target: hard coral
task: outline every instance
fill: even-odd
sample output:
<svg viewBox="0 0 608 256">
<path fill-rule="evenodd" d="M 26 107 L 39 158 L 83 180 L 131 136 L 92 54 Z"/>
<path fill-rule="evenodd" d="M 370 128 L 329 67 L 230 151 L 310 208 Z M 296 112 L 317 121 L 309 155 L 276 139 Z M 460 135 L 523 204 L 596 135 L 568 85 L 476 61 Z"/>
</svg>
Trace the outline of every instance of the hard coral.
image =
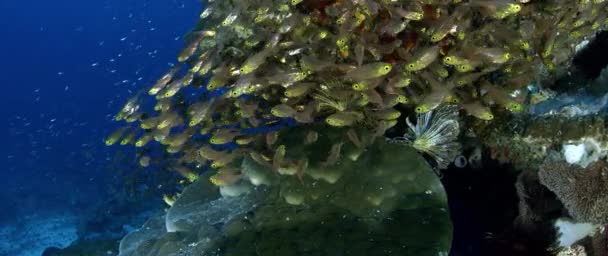
<svg viewBox="0 0 608 256">
<path fill-rule="evenodd" d="M 606 225 L 608 222 L 608 163 L 604 161 L 599 161 L 594 164 L 584 168 L 561 161 L 547 161 L 540 166 L 539 175 L 540 182 L 556 194 L 563 203 L 570 214 L 579 222 L 587 222 Z"/>
</svg>

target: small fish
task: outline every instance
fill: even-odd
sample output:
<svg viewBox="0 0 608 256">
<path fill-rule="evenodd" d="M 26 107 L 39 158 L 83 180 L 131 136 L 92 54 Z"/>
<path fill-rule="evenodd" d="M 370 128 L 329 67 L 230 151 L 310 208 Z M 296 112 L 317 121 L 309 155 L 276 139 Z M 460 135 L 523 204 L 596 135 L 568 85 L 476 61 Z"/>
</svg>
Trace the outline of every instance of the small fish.
<svg viewBox="0 0 608 256">
<path fill-rule="evenodd" d="M 341 149 L 344 143 L 345 142 L 341 142 L 333 144 L 325 161 L 321 162 L 319 166 L 326 167 L 333 166 L 339 162 L 341 154 Z"/>
<path fill-rule="evenodd" d="M 207 145 L 198 149 L 198 151 L 197 151 L 199 155 L 200 156 L 208 160 L 212 160 L 211 161 L 222 158 L 226 153 L 221 151 L 215 150 L 209 146 Z"/>
<path fill-rule="evenodd" d="M 242 175 L 240 172 L 235 169 L 231 168 L 223 168 L 218 170 L 215 174 L 210 177 L 209 179 L 211 183 L 217 186 L 226 186 L 231 185 L 235 183 L 239 180 L 241 179 Z"/>
<path fill-rule="evenodd" d="M 305 79 L 310 73 L 306 71 L 294 70 L 296 71 L 292 71 L 282 72 L 266 77 L 265 76 L 266 81 L 270 84 L 277 84 L 282 86 L 286 88 L 292 85 L 297 82 L 299 82 Z"/>
<path fill-rule="evenodd" d="M 305 139 L 305 143 L 306 145 L 314 143 L 318 140 L 318 133 L 315 131 L 309 131 L 307 134 Z"/>
<path fill-rule="evenodd" d="M 143 135 L 136 141 L 135 146 L 138 147 L 142 147 L 144 146 L 151 141 L 154 137 L 152 133 L 147 133 Z"/>
<path fill-rule="evenodd" d="M 285 104 L 281 104 L 274 106 L 271 110 L 271 114 L 277 117 L 281 118 L 285 118 L 292 117 L 296 114 L 296 110 L 289 106 Z"/>
<path fill-rule="evenodd" d="M 260 153 L 259 153 L 255 151 L 250 151 L 249 154 L 250 158 L 256 162 L 257 163 L 265 167 L 272 168 L 272 164 L 270 162 L 269 158 Z"/>
<path fill-rule="evenodd" d="M 439 55 L 439 47 L 437 46 L 432 46 L 425 49 L 421 50 L 418 54 L 413 57 L 413 61 L 410 62 L 406 64 L 405 69 L 406 71 L 410 72 L 419 71 L 427 67 L 436 60 Z"/>
<path fill-rule="evenodd" d="M 209 140 L 210 143 L 216 145 L 225 144 L 233 141 L 235 137 L 239 136 L 241 134 L 233 130 L 220 129 L 213 133 L 212 137 Z"/>
<path fill-rule="evenodd" d="M 139 159 L 139 165 L 143 167 L 148 167 L 150 163 L 151 160 L 149 156 L 144 156 Z"/>
<path fill-rule="evenodd" d="M 211 115 L 213 110 L 214 104 L 216 99 L 214 97 L 213 99 L 203 102 L 198 102 L 194 104 L 190 107 L 189 113 L 191 119 L 188 124 L 191 127 L 195 126 L 202 122 L 203 121 L 208 119 Z"/>
<path fill-rule="evenodd" d="M 197 180 L 199 176 L 198 174 L 193 171 L 189 168 L 184 166 L 178 165 L 180 166 L 175 166 L 171 167 L 171 169 L 177 172 L 183 177 L 185 178 L 191 183 Z"/>
<path fill-rule="evenodd" d="M 214 168 L 220 168 L 230 164 L 231 163 L 236 159 L 242 156 L 242 155 L 241 151 L 234 151 L 230 153 L 226 153 L 222 155 L 218 158 L 212 160 L 211 167 Z"/>
<path fill-rule="evenodd" d="M 245 137 L 240 137 L 235 140 L 236 144 L 240 145 L 242 146 L 251 144 L 254 141 L 259 137 L 256 136 L 243 136 Z"/>
<path fill-rule="evenodd" d="M 237 9 L 234 9 L 229 13 L 228 14 L 221 23 L 222 26 L 226 27 L 232 25 L 239 16 L 240 15 L 240 11 L 237 7 Z"/>
<path fill-rule="evenodd" d="M 265 138 L 267 147 L 271 147 L 278 141 L 279 135 L 278 137 L 278 132 L 274 131 L 266 133 Z"/>
<path fill-rule="evenodd" d="M 319 59 L 320 58 L 310 55 L 303 55 L 300 59 L 300 66 L 303 71 L 316 72 L 332 67 L 334 65 L 332 62 Z"/>
<path fill-rule="evenodd" d="M 420 11 L 406 10 L 399 7 L 394 7 L 393 11 L 398 15 L 406 19 L 411 20 L 418 21 L 423 19 L 424 17 L 424 13 Z"/>
<path fill-rule="evenodd" d="M 429 66 L 429 69 L 432 73 L 441 78 L 447 78 L 450 74 L 448 70 L 442 65 L 437 62 L 435 62 Z"/>
<path fill-rule="evenodd" d="M 219 69 L 214 70 L 213 74 L 210 78 L 206 86 L 207 90 L 211 91 L 221 87 L 226 86 L 226 82 L 227 84 L 229 80 L 229 72 L 228 68 L 224 67 L 217 68 Z"/>
<path fill-rule="evenodd" d="M 507 92 L 503 89 L 494 85 L 493 85 L 486 81 L 481 85 L 481 89 L 485 91 L 488 98 L 500 105 L 501 105 L 511 112 L 521 112 L 523 109 L 523 105 L 517 101 Z"/>
<path fill-rule="evenodd" d="M 140 127 L 143 129 L 151 129 L 157 127 L 160 122 L 161 121 L 159 117 L 150 117 L 140 121 Z"/>
<path fill-rule="evenodd" d="M 175 202 L 177 200 L 176 196 L 170 196 L 166 194 L 163 194 L 163 200 L 167 205 L 171 207 Z"/>
<path fill-rule="evenodd" d="M 425 113 L 430 111 L 438 107 L 441 103 L 445 101 L 446 97 L 452 95 L 452 90 L 455 86 L 455 84 L 449 81 L 444 84 L 435 79 L 431 74 L 423 71 L 420 75 L 421 78 L 428 83 L 430 88 L 431 88 L 430 92 L 426 94 L 418 104 L 415 109 L 415 113 Z"/>
<path fill-rule="evenodd" d="M 266 62 L 266 58 L 275 52 L 276 48 L 274 47 L 278 44 L 279 38 L 275 36 L 269 43 L 268 46 L 261 51 L 247 58 L 239 70 L 241 75 L 245 75 L 257 70 L 260 66 Z"/>
<path fill-rule="evenodd" d="M 354 129 L 350 128 L 346 133 L 349 140 L 358 148 L 362 148 L 364 147 L 362 142 L 357 133 Z"/>
<path fill-rule="evenodd" d="M 179 62 L 183 62 L 187 60 L 198 50 L 201 40 L 205 37 L 212 37 L 216 35 L 215 31 L 208 30 L 206 31 L 200 31 L 193 33 L 195 36 L 187 46 L 180 52 L 178 56 L 178 60 Z"/>
<path fill-rule="evenodd" d="M 133 142 L 137 134 L 137 132 L 138 131 L 134 130 L 129 133 L 120 141 L 120 145 L 125 145 L 129 144 Z"/>
<path fill-rule="evenodd" d="M 159 116 L 160 121 L 157 126 L 156 128 L 159 129 L 169 128 L 180 125 L 183 121 L 183 120 L 180 115 L 174 112 L 168 112 Z"/>
<path fill-rule="evenodd" d="M 457 23 L 459 20 L 465 13 L 464 10 L 467 8 L 462 8 L 462 6 L 458 6 L 461 8 L 456 8 L 456 10 L 448 17 L 442 20 L 433 30 L 434 31 L 431 36 L 431 42 L 438 42 L 445 38 L 451 31 L 454 31 L 457 26 Z"/>
<path fill-rule="evenodd" d="M 311 101 L 306 105 L 301 107 L 300 111 L 297 112 L 294 116 L 294 118 L 297 122 L 302 123 L 312 123 L 314 122 L 314 118 L 313 114 L 315 109 L 315 103 Z"/>
<path fill-rule="evenodd" d="M 304 82 L 302 83 L 296 83 L 287 87 L 284 93 L 285 97 L 293 98 L 303 96 L 307 94 L 307 93 L 317 84 L 308 82 Z"/>
<path fill-rule="evenodd" d="M 157 129 L 153 131 L 153 136 L 155 140 L 156 141 L 161 142 L 165 140 L 169 134 L 170 132 L 170 128 L 164 128 L 162 129 Z"/>
<path fill-rule="evenodd" d="M 357 81 L 376 78 L 384 76 L 388 74 L 392 69 L 392 64 L 388 63 L 380 62 L 372 63 L 363 65 L 352 70 L 347 73 L 344 77 L 344 79 L 353 81 Z"/>
<path fill-rule="evenodd" d="M 511 55 L 509 52 L 502 48 L 491 48 L 479 47 L 481 48 L 477 48 L 473 51 L 475 55 L 480 57 L 481 58 L 486 62 L 492 64 L 503 64 L 510 60 L 511 59 Z"/>
<path fill-rule="evenodd" d="M 105 139 L 105 144 L 108 146 L 114 145 L 115 143 L 119 141 L 128 130 L 128 128 L 126 127 L 122 127 L 120 128 L 119 128 L 110 134 L 106 140 Z"/>
<path fill-rule="evenodd" d="M 521 4 L 514 3 L 510 1 L 502 0 L 489 0 L 485 1 L 479 0 L 481 1 L 474 1 L 470 4 L 481 6 L 488 14 L 497 19 L 503 19 L 511 15 L 517 14 L 522 8 Z"/>
<path fill-rule="evenodd" d="M 479 102 L 470 102 L 472 103 L 467 103 L 462 105 L 462 107 L 468 114 L 473 116 L 482 120 L 490 121 L 490 120 L 494 119 L 494 116 L 489 108 L 484 106 Z"/>
<path fill-rule="evenodd" d="M 275 150 L 275 152 L 272 161 L 272 165 L 274 170 L 278 170 L 281 166 L 283 163 L 285 159 L 286 149 L 285 145 L 279 145 Z"/>
<path fill-rule="evenodd" d="M 383 97 L 383 107 L 387 108 L 391 108 L 397 105 L 398 104 L 406 104 L 410 101 L 409 100 L 407 97 L 407 96 L 399 94 L 388 94 Z"/>
<path fill-rule="evenodd" d="M 350 126 L 351 126 L 357 122 L 361 121 L 364 117 L 364 115 L 358 112 L 352 111 L 345 111 L 341 112 L 338 112 L 333 114 L 329 116 L 325 119 L 325 122 L 331 126 L 339 127 Z"/>
<path fill-rule="evenodd" d="M 489 72 L 485 72 L 481 71 L 483 72 L 479 72 L 464 74 L 458 75 L 451 78 L 451 82 L 452 82 L 457 86 L 462 86 L 473 83 L 483 76 Z"/>
<path fill-rule="evenodd" d="M 407 26 L 409 22 L 409 20 L 394 19 L 390 19 L 385 25 L 381 27 L 379 32 L 383 34 L 385 34 L 393 36 L 399 33 L 404 30 Z"/>
<path fill-rule="evenodd" d="M 383 81 L 382 79 L 371 79 L 369 80 L 363 80 L 353 83 L 352 88 L 356 91 L 364 91 L 369 90 L 375 88 L 380 85 Z"/>
<path fill-rule="evenodd" d="M 387 108 L 389 109 L 380 110 L 372 112 L 372 115 L 376 118 L 382 120 L 394 120 L 399 118 L 401 114 L 401 112 L 392 108 Z"/>
<path fill-rule="evenodd" d="M 402 74 L 398 74 L 393 77 L 391 77 L 388 81 L 388 86 L 390 87 L 397 88 L 401 88 L 408 87 L 411 83 L 411 77 L 408 75 Z"/>
<path fill-rule="evenodd" d="M 153 86 L 149 89 L 148 94 L 151 95 L 155 95 L 159 92 L 166 87 L 166 86 L 173 78 L 178 71 L 179 70 L 179 66 L 174 66 L 174 67 L 170 69 L 170 71 L 164 74 L 161 78 L 157 80 Z"/>
</svg>

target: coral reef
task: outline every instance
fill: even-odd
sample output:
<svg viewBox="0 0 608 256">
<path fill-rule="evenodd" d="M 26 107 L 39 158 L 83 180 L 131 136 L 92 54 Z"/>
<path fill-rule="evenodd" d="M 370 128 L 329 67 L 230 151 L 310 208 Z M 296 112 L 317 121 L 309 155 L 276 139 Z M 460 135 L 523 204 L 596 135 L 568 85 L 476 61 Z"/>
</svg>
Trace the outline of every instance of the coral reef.
<svg viewBox="0 0 608 256">
<path fill-rule="evenodd" d="M 557 78 L 567 73 L 577 46 L 593 37 L 598 30 L 608 28 L 608 1 L 478 1 L 274 0 L 254 1 L 206 1 L 197 26 L 187 37 L 187 45 L 177 56 L 180 63 L 164 74 L 149 88 L 139 92 L 123 106 L 114 119 L 127 123 L 106 138 L 106 145 L 135 145 L 139 150 L 140 164 L 144 167 L 157 164 L 180 175 L 182 184 L 204 185 L 209 193 L 219 186 L 219 193 L 213 196 L 189 197 L 191 188 L 178 197 L 165 195 L 164 199 L 171 207 L 163 220 L 154 217 L 143 229 L 125 238 L 121 246 L 121 255 L 163 255 L 179 250 L 187 254 L 208 250 L 219 255 L 335 255 L 337 251 L 366 255 L 446 255 L 451 238 L 444 191 L 431 169 L 414 149 L 432 156 L 440 170 L 444 168 L 462 151 L 458 139 L 461 130 L 475 134 L 492 149 L 495 158 L 508 150 L 507 158 L 525 166 L 539 166 L 550 149 L 583 139 L 594 139 L 603 148 L 607 142 L 605 120 L 601 117 L 582 117 L 575 122 L 556 115 L 538 119 L 523 115 L 528 106 L 550 98 L 545 93 Z M 388 130 L 399 128 L 400 117 L 418 114 L 417 125 L 407 122 L 414 134 L 393 140 L 407 143 L 387 143 L 383 137 Z M 223 235 L 215 240 L 205 233 L 217 226 Z M 536 92 L 529 89 L 535 86 L 545 89 Z M 307 239 L 304 245 L 297 244 L 297 239 Z"/>
<path fill-rule="evenodd" d="M 120 255 L 166 255 L 178 251 L 183 255 L 289 255 L 335 255 L 340 252 L 352 255 L 447 255 L 451 242 L 451 224 L 447 207 L 447 198 L 441 184 L 424 159 L 411 148 L 378 140 L 355 160 L 344 159 L 334 166 L 317 171 L 341 173 L 339 178 L 332 184 L 322 178 L 314 179 L 314 171 L 303 176 L 301 181 L 290 182 L 289 175 L 275 177 L 278 186 L 257 185 L 249 191 L 236 197 L 224 197 L 205 179 L 199 179 L 186 189 L 164 216 L 153 218 L 140 229 L 125 237 L 121 243 Z M 289 139 L 295 152 L 307 152 L 320 146 L 295 145 L 299 142 Z M 270 168 L 262 166 L 245 157 L 245 168 L 266 168 L 265 172 L 273 172 Z M 337 131 L 326 133 L 321 130 L 320 137 L 341 135 Z M 325 156 L 324 151 L 318 149 L 316 154 L 310 153 L 311 158 Z M 178 223 L 180 231 L 166 233 Z M 286 133 L 296 137 L 300 135 L 297 129 Z M 174 214 L 180 212 L 187 214 Z"/>
<path fill-rule="evenodd" d="M 577 144 L 586 140 L 596 142 L 598 155 L 597 159 L 604 157 L 608 146 L 608 128 L 605 117 L 597 115 L 593 115 L 571 118 L 555 115 L 542 117 L 525 116 L 500 125 L 488 125 L 479 127 L 476 132 L 486 146 L 491 149 L 490 154 L 492 158 L 505 162 L 513 163 L 519 170 L 537 170 L 551 152 L 561 152 L 564 145 Z"/>
<path fill-rule="evenodd" d="M 548 161 L 542 164 L 539 171 L 539 176 L 540 182 L 556 194 L 563 203 L 570 214 L 574 219 L 580 222 L 586 222 L 606 225 L 608 222 L 608 164 L 604 161 L 599 161 L 586 168 L 583 168 L 560 161 Z"/>
</svg>

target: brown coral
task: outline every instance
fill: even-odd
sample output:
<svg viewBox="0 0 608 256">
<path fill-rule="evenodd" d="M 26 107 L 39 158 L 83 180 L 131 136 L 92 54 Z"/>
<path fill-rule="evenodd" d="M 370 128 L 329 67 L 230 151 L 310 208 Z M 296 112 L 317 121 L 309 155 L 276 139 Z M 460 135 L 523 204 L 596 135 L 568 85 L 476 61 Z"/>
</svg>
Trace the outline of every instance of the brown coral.
<svg viewBox="0 0 608 256">
<path fill-rule="evenodd" d="M 569 164 L 563 161 L 547 161 L 541 165 L 539 173 L 540 182 L 556 194 L 563 203 L 568 211 L 577 221 L 604 224 L 608 224 L 608 163 L 605 161 L 599 161 L 585 168 Z"/>
</svg>

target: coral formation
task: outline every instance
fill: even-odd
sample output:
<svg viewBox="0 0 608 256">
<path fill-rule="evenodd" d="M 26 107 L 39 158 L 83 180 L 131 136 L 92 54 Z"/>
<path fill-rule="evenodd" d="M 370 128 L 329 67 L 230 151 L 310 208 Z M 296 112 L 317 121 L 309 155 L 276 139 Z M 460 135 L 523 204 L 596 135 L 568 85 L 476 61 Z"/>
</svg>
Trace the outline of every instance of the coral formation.
<svg viewBox="0 0 608 256">
<path fill-rule="evenodd" d="M 586 222 L 606 225 L 608 222 L 608 164 L 604 161 L 599 161 L 586 168 L 583 168 L 560 161 L 548 161 L 542 164 L 539 171 L 539 176 L 540 182 L 556 194 L 563 203 L 570 214 L 574 219 L 580 222 Z"/>
<path fill-rule="evenodd" d="M 475 130 L 477 135 L 482 139 L 484 144 L 491 149 L 491 157 L 500 161 L 512 163 L 520 170 L 536 170 L 553 151 L 562 151 L 563 145 L 577 144 L 583 141 L 594 141 L 593 145 L 598 145 L 595 155 L 600 159 L 605 156 L 606 149 L 608 149 L 608 128 L 605 117 L 598 115 L 593 115 L 571 118 L 557 115 L 539 117 L 529 116 L 518 118 L 502 124 L 479 126 Z"/>
<path fill-rule="evenodd" d="M 304 174 L 301 181 L 292 179 L 286 174 L 276 177 L 272 186 L 260 184 L 244 194 L 233 197 L 221 197 L 207 179 L 198 179 L 186 189 L 164 216 L 153 218 L 143 227 L 124 238 L 120 247 L 120 255 L 168 255 L 172 252 L 179 252 L 183 255 L 279 255 L 335 255 L 342 253 L 353 255 L 447 255 L 451 242 L 451 228 L 446 195 L 440 182 L 424 159 L 409 147 L 388 143 L 383 140 L 378 140 L 354 161 L 346 157 L 334 166 Z M 303 145 L 290 138 L 288 147 L 297 152 L 305 152 L 313 158 L 326 156 L 325 151 L 309 152 L 324 146 Z M 244 158 L 244 169 L 258 168 L 260 172 L 273 172 L 270 168 L 259 165 L 249 158 Z M 340 173 L 333 184 L 312 174 L 323 171 Z M 319 137 L 337 139 L 342 132 L 337 131 L 325 132 L 321 129 Z M 302 132 L 288 130 L 287 134 L 298 137 Z M 170 233 L 176 225 L 180 226 L 178 232 Z"/>
</svg>

